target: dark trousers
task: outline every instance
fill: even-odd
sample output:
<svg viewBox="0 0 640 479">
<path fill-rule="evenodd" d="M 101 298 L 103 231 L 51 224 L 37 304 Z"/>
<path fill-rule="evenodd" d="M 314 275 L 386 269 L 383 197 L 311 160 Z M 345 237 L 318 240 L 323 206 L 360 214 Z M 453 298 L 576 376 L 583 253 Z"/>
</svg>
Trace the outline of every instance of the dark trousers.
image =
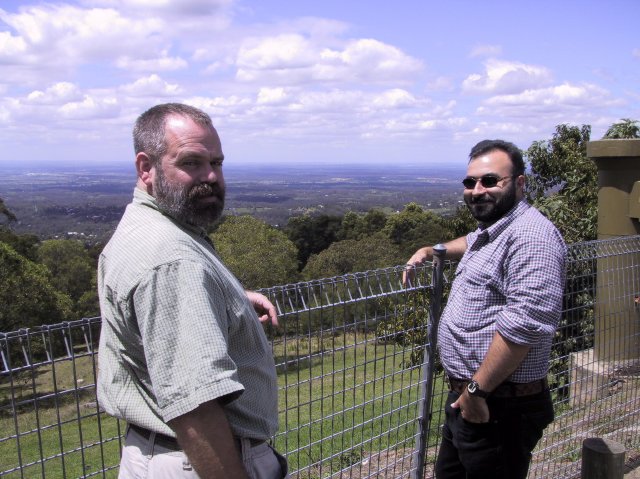
<svg viewBox="0 0 640 479">
<path fill-rule="evenodd" d="M 526 479 L 531 458 L 531 453 L 542 436 L 544 428 L 553 421 L 554 415 L 550 392 L 547 390 L 534 395 L 510 398 L 488 398 L 487 402 L 490 412 L 490 419 L 489 423 L 477 424 L 468 422 L 461 417 L 459 409 L 452 409 L 450 405 L 458 399 L 459 394 L 453 391 L 449 392 L 445 408 L 445 421 L 442 440 L 437 459 L 435 469 L 437 479 Z"/>
</svg>

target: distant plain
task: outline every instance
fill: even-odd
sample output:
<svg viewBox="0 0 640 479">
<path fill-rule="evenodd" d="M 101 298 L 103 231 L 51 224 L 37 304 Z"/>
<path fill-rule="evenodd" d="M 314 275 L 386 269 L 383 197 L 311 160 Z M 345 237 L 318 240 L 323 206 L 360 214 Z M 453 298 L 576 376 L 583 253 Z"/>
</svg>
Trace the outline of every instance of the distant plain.
<svg viewBox="0 0 640 479">
<path fill-rule="evenodd" d="M 225 165 L 224 173 L 227 186 L 226 215 L 249 214 L 275 226 L 284 226 L 290 217 L 306 214 L 342 215 L 348 211 L 364 213 L 375 207 L 389 213 L 401 210 L 411 201 L 440 214 L 452 213 L 461 203 L 461 189 L 460 180 L 464 174 L 464 165 Z M 14 232 L 35 234 L 42 239 L 52 238 L 77 237 L 89 243 L 103 242 L 111 235 L 132 195 L 135 182 L 135 173 L 132 166 L 65 166 L 19 165 L 0 165 L 0 197 L 19 220 L 11 225 Z"/>
</svg>

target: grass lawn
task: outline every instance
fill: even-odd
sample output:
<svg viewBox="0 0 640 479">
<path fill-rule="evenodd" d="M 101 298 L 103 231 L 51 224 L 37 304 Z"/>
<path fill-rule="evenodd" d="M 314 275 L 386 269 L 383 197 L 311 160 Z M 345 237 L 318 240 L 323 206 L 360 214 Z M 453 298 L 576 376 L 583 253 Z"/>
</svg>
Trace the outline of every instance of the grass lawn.
<svg viewBox="0 0 640 479">
<path fill-rule="evenodd" d="M 388 448 L 411 448 L 417 425 L 420 368 L 402 368 L 410 350 L 394 344 L 379 344 L 373 334 L 351 333 L 339 335 L 320 335 L 273 344 L 275 357 L 284 358 L 278 368 L 279 388 L 280 432 L 276 435 L 275 447 L 288 455 L 291 471 L 303 470 L 310 471 L 312 476 L 320 477 L 359 461 L 376 452 Z M 95 405 L 94 366 L 92 356 L 83 356 L 71 361 L 66 360 L 13 377 L 13 384 L 5 377 L 0 384 L 0 430 L 0 476 L 10 478 L 65 478 L 80 477 L 113 467 L 105 477 L 116 477 L 120 445 L 118 438 L 125 425 L 104 414 L 99 414 Z M 16 417 L 12 413 L 12 399 L 18 405 Z M 7 472 L 23 463 L 23 471 Z M 437 394 L 435 407 L 439 409 L 441 394 Z"/>
<path fill-rule="evenodd" d="M 420 406 L 419 402 L 421 371 L 419 367 L 403 368 L 411 349 L 388 343 L 379 343 L 373 335 L 349 333 L 345 335 L 318 337 L 310 341 L 302 340 L 275 347 L 276 357 L 280 356 L 278 347 L 287 349 L 287 358 L 305 357 L 304 366 L 297 361 L 283 373 L 284 365 L 280 366 L 280 431 L 276 437 L 275 447 L 281 451 L 286 451 L 291 470 L 309 471 L 312 477 L 321 477 L 361 461 L 384 449 L 411 449 L 414 445 Z M 433 407 L 439 412 L 443 400 L 442 381 L 437 381 Z M 436 421 L 429 438 L 431 444 L 435 443 L 435 431 L 440 420 Z"/>
<path fill-rule="evenodd" d="M 63 360 L 15 375 L 11 378 L 3 377 L 0 383 L 0 476 L 10 478 L 62 478 L 81 477 L 116 465 L 119 457 L 118 421 L 104 414 L 99 414 L 95 402 L 93 357 L 84 355 L 73 360 Z M 107 472 L 106 477 L 117 477 L 117 469 Z M 20 464 L 24 465 L 21 471 L 6 472 L 16 468 Z"/>
</svg>

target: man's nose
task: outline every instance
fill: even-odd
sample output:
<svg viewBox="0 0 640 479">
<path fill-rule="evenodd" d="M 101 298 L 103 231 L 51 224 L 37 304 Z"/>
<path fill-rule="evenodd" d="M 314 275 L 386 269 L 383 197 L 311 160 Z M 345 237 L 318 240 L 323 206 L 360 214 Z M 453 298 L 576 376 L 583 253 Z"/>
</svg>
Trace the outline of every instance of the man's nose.
<svg viewBox="0 0 640 479">
<path fill-rule="evenodd" d="M 202 181 L 209 183 L 215 183 L 218 181 L 220 174 L 220 167 L 211 163 L 207 163 L 202 172 Z"/>
<path fill-rule="evenodd" d="M 479 178 L 475 184 L 473 190 L 472 188 L 472 193 L 474 196 L 478 196 L 482 195 L 486 192 L 486 188 L 483 187 L 481 182 Z"/>
</svg>

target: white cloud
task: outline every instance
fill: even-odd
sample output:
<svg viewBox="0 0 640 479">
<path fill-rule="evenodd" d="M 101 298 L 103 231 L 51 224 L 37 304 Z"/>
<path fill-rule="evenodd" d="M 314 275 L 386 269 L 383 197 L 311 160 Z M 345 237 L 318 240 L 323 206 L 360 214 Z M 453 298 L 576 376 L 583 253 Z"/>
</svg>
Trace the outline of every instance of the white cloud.
<svg viewBox="0 0 640 479">
<path fill-rule="evenodd" d="M 415 106 L 419 103 L 417 100 L 412 94 L 405 90 L 401 89 L 392 89 L 381 93 L 373 98 L 372 105 L 377 108 L 401 108 Z"/>
<path fill-rule="evenodd" d="M 418 97 L 403 89 L 395 88 L 377 92 L 333 89 L 329 91 L 309 91 L 300 88 L 262 87 L 256 97 L 237 97 L 193 98 L 186 101 L 203 109 L 212 115 L 214 122 L 221 130 L 224 142 L 226 138 L 261 139 L 255 141 L 291 141 L 303 138 L 310 142 L 326 142 L 347 144 L 355 138 L 380 141 L 389 136 L 420 139 L 429 131 L 450 132 L 464 124 L 467 120 L 455 114 L 456 102 L 452 100 L 439 105 L 427 99 Z"/>
<path fill-rule="evenodd" d="M 113 118 L 117 116 L 120 112 L 117 100 L 114 98 L 98 98 L 86 96 L 80 101 L 67 103 L 59 108 L 58 111 L 63 118 L 73 120 L 81 120 L 96 119 Z"/>
<path fill-rule="evenodd" d="M 81 100 L 83 97 L 81 92 L 77 86 L 69 82 L 61 82 L 53 85 L 44 91 L 36 90 L 28 94 L 26 98 L 26 102 L 32 104 L 51 105 L 51 104 L 55 105 L 68 102 Z"/>
<path fill-rule="evenodd" d="M 6 61 L 15 61 L 21 58 L 21 56 L 25 54 L 27 47 L 26 43 L 23 38 L 14 36 L 9 32 L 4 32 L 0 32 L 0 59 L 3 63 Z M 0 20 L 4 16 L 0 13 Z"/>
<path fill-rule="evenodd" d="M 312 45 L 305 38 L 300 35 L 294 34 L 284 34 L 276 37 L 263 39 L 255 45 L 247 46 L 243 46 L 238 53 L 237 65 L 240 71 L 247 70 L 259 71 L 264 70 L 293 69 L 307 67 L 313 65 L 315 58 Z"/>
<path fill-rule="evenodd" d="M 397 48 L 373 39 L 363 39 L 350 43 L 347 48 L 339 55 L 344 64 L 357 70 L 359 76 L 365 74 L 384 79 L 402 78 L 406 75 L 418 72 L 422 69 L 422 62 L 407 55 Z"/>
<path fill-rule="evenodd" d="M 257 104 L 269 104 L 273 105 L 278 104 L 282 104 L 286 102 L 288 98 L 288 95 L 284 88 L 265 88 L 260 89 L 257 96 Z"/>
<path fill-rule="evenodd" d="M 471 51 L 469 56 L 473 58 L 474 57 L 497 57 L 502 55 L 502 47 L 498 45 L 476 45 Z"/>
<path fill-rule="evenodd" d="M 546 67 L 531 65 L 515 62 L 510 62 L 493 59 L 489 59 L 485 64 L 485 72 L 481 74 L 471 74 L 463 81 L 462 88 L 464 92 L 473 93 L 506 94 L 518 93 L 531 88 L 538 88 L 546 85 L 550 83 L 552 79 L 552 74 Z"/>
<path fill-rule="evenodd" d="M 407 82 L 416 73 L 423 69 L 422 62 L 405 54 L 397 48 L 372 39 L 363 39 L 351 41 L 341 49 L 325 48 L 298 34 L 284 34 L 279 36 L 253 40 L 250 45 L 244 45 L 239 51 L 237 61 L 238 69 L 236 79 L 247 82 L 268 81 L 290 84 L 310 82 L 354 82 L 375 83 L 393 81 Z"/>
<path fill-rule="evenodd" d="M 0 124 L 9 125 L 11 124 L 12 118 L 10 107 L 0 104 Z"/>
<path fill-rule="evenodd" d="M 45 68 L 53 66 L 76 66 L 88 61 L 92 62 L 117 58 L 127 52 L 132 52 L 144 56 L 148 56 L 157 49 L 153 34 L 162 30 L 164 26 L 162 22 L 154 18 L 129 19 L 112 9 L 83 9 L 67 5 L 53 5 L 49 6 L 26 7 L 17 14 L 1 13 L 0 18 L 18 34 L 10 38 L 5 31 L 2 53 L 3 60 L 18 63 L 24 63 Z"/>
<path fill-rule="evenodd" d="M 568 83 L 547 88 L 527 90 L 519 94 L 501 95 L 490 98 L 483 102 L 486 108 L 479 111 L 488 111 L 496 107 L 523 108 L 541 110 L 559 110 L 569 106 L 588 108 L 596 106 L 600 107 L 613 106 L 608 93 L 605 89 L 592 84 L 575 85 Z"/>
<path fill-rule="evenodd" d="M 227 97 L 220 96 L 216 97 L 210 97 L 198 96 L 185 99 L 185 103 L 192 105 L 209 113 L 216 124 L 226 121 L 230 118 L 243 118 L 246 113 L 254 105 L 252 99 L 236 95 L 232 95 Z"/>
<path fill-rule="evenodd" d="M 126 56 L 117 59 L 116 64 L 117 67 L 125 70 L 137 72 L 154 71 L 170 71 L 184 69 L 188 67 L 188 63 L 183 59 L 179 57 L 169 57 L 165 50 L 158 58 L 146 59 L 134 58 Z"/>
<path fill-rule="evenodd" d="M 359 110 L 367 103 L 362 101 L 364 94 L 359 91 L 335 90 L 327 91 L 311 92 L 303 91 L 298 95 L 297 99 L 290 103 L 289 110 L 309 113 L 330 112 L 344 112 L 349 117 L 354 111 Z"/>
<path fill-rule="evenodd" d="M 439 76 L 427 82 L 427 88 L 432 91 L 451 91 L 455 88 L 454 81 L 451 77 Z"/>
<path fill-rule="evenodd" d="M 640 48 L 636 48 L 632 51 L 632 55 L 635 57 L 636 57 L 640 58 Z"/>
<path fill-rule="evenodd" d="M 160 97 L 173 96 L 182 93 L 182 90 L 178 84 L 170 84 L 157 75 L 153 74 L 146 77 L 138 79 L 134 83 L 126 85 L 120 88 L 122 92 L 128 95 L 138 97 Z"/>
<path fill-rule="evenodd" d="M 621 100 L 612 98 L 608 91 L 595 85 L 563 83 L 563 84 L 541 89 L 531 89 L 516 95 L 500 95 L 487 99 L 477 110 L 476 114 L 490 125 L 487 130 L 496 125 L 496 131 L 502 131 L 499 126 L 523 143 L 548 135 L 556 125 L 564 123 L 580 125 L 587 124 L 595 126 L 601 123 L 603 118 L 609 118 L 612 113 L 625 105 Z M 511 125 L 512 129 L 508 130 L 507 125 Z"/>
</svg>

